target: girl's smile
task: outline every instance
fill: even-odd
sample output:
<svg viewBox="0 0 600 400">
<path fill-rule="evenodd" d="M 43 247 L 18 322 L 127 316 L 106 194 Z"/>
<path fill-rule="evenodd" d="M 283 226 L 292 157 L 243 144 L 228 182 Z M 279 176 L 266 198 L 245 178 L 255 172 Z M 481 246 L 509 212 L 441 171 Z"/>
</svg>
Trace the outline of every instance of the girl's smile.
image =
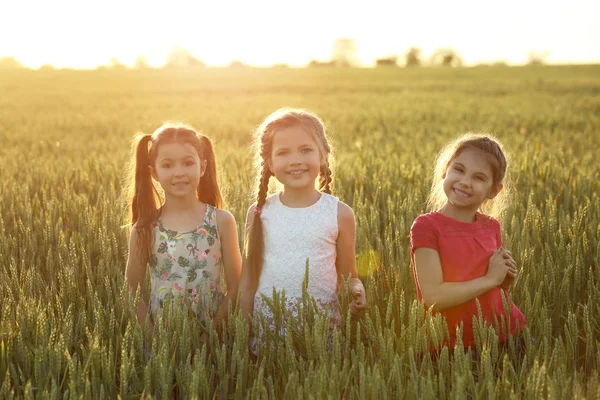
<svg viewBox="0 0 600 400">
<path fill-rule="evenodd" d="M 445 211 L 451 214 L 458 211 L 466 211 L 474 214 L 479 208 L 483 202 L 494 197 L 500 189 L 493 187 L 493 172 L 487 154 L 478 149 L 472 148 L 464 148 L 450 163 L 444 176 L 443 187 L 448 200 Z"/>
<path fill-rule="evenodd" d="M 471 194 L 468 193 L 460 189 L 456 188 L 453 188 L 454 192 L 459 196 L 466 197 L 466 198 L 471 197 Z"/>
<path fill-rule="evenodd" d="M 195 191 L 203 174 L 203 163 L 201 163 L 197 152 L 191 144 L 174 142 L 176 143 L 165 143 L 160 145 L 155 165 L 152 171 L 154 179 L 158 181 L 165 192 L 166 195 L 179 196 L 195 195 Z"/>
<path fill-rule="evenodd" d="M 314 189 L 314 183 L 319 174 L 321 166 L 321 156 L 317 146 L 313 138 L 301 125 L 296 125 L 279 131 L 274 135 L 271 156 L 269 160 L 269 168 L 278 181 L 282 183 L 286 189 L 302 189 L 309 188 Z"/>
</svg>

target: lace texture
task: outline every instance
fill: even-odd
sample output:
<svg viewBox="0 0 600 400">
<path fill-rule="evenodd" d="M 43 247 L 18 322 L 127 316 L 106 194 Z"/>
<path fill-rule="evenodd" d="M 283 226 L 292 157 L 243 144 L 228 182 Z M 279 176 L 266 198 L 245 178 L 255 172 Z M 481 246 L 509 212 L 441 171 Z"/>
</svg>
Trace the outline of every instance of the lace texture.
<svg viewBox="0 0 600 400">
<path fill-rule="evenodd" d="M 261 219 L 263 223 L 265 245 L 264 258 L 260 279 L 254 302 L 254 312 L 256 316 L 262 315 L 271 331 L 281 336 L 288 335 L 287 327 L 289 318 L 298 318 L 304 284 L 308 294 L 315 302 L 317 311 L 329 313 L 331 327 L 340 327 L 341 321 L 337 292 L 336 250 L 338 231 L 337 216 L 338 198 L 322 192 L 320 199 L 313 205 L 303 208 L 290 208 L 281 203 L 278 193 L 268 197 L 261 213 Z M 282 316 L 275 316 L 271 307 L 265 299 L 272 299 L 274 289 L 285 294 L 285 311 Z M 259 341 L 264 334 L 262 326 L 256 334 Z M 282 318 L 280 329 L 277 329 L 276 319 Z M 256 353 L 257 343 L 254 339 L 252 349 Z"/>
<path fill-rule="evenodd" d="M 271 297 L 273 288 L 279 291 L 285 290 L 287 298 L 301 298 L 303 282 L 308 262 L 308 293 L 317 300 L 327 303 L 337 300 L 336 248 L 338 232 L 337 216 L 338 198 L 322 192 L 320 199 L 314 204 L 305 208 L 291 208 L 282 204 L 277 193 L 269 196 L 261 213 L 261 219 L 263 223 L 265 245 L 263 266 L 256 296 L 260 297 L 260 293 Z"/>
</svg>

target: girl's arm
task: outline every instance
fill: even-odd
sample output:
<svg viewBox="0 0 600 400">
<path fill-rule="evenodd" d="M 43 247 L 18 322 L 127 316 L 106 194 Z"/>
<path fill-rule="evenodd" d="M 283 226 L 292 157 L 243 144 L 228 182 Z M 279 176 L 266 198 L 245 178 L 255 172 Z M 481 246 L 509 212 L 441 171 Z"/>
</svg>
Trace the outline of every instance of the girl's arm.
<svg viewBox="0 0 600 400">
<path fill-rule="evenodd" d="M 217 209 L 216 216 L 221 244 L 221 252 L 225 275 L 226 280 L 227 292 L 213 319 L 217 328 L 220 328 L 221 322 L 228 319 L 228 307 L 231 302 L 232 309 L 235 309 L 235 304 L 237 297 L 240 278 L 242 261 L 239 246 L 236 222 L 232 214 L 225 210 Z"/>
<path fill-rule="evenodd" d="M 351 289 L 353 300 L 350 305 L 352 315 L 356 316 L 360 316 L 365 312 L 367 303 L 364 286 L 358 277 L 355 254 L 355 217 L 352 209 L 347 205 L 340 201 L 338 204 L 338 233 L 336 253 L 337 253 L 336 264 L 337 271 L 339 276 L 338 281 L 342 282 L 349 277 L 351 277 Z"/>
<path fill-rule="evenodd" d="M 469 281 L 461 282 L 444 282 L 439 254 L 436 250 L 428 248 L 417 248 L 414 253 L 415 266 L 418 282 L 425 305 L 439 311 L 462 304 L 476 297 L 501 284 L 510 268 L 503 256 L 502 249 L 495 250 L 490 259 L 486 275 Z"/>
<path fill-rule="evenodd" d="M 128 305 L 130 298 L 134 299 L 138 288 L 142 286 L 145 279 L 148 256 L 147 254 L 143 254 L 139 245 L 139 239 L 136 226 L 134 225 L 130 234 L 128 260 L 126 270 L 126 278 L 129 288 L 129 293 L 127 293 L 125 301 Z M 138 304 L 137 313 L 137 318 L 139 323 L 144 327 L 148 311 L 147 306 L 144 300 L 143 296 L 141 296 Z M 153 332 L 153 324 L 151 319 L 150 322 L 150 331 Z"/>
<path fill-rule="evenodd" d="M 244 257 L 242 264 L 242 268 L 240 284 L 239 288 L 240 292 L 240 306 L 243 320 L 249 324 L 252 324 L 252 317 L 255 293 L 256 291 L 256 285 L 252 281 L 252 277 L 248 267 L 246 258 Z M 248 210 L 246 218 L 245 231 L 246 235 L 250 231 L 254 217 L 256 205 L 252 205 Z M 246 253 L 247 255 L 247 248 Z"/>
</svg>

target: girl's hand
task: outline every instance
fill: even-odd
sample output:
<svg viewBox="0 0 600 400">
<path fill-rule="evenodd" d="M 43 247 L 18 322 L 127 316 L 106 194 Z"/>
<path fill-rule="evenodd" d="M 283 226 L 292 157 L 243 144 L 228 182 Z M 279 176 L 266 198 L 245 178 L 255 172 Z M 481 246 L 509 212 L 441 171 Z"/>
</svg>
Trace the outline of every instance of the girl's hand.
<svg viewBox="0 0 600 400">
<path fill-rule="evenodd" d="M 362 282 L 360 285 L 356 285 L 352 287 L 351 291 L 353 299 L 350 305 L 351 315 L 354 317 L 360 317 L 365 313 L 367 304 L 365 291 Z"/>
<path fill-rule="evenodd" d="M 503 248 L 498 248 L 500 249 L 495 250 L 490 258 L 486 275 L 487 278 L 491 280 L 493 286 L 499 286 L 503 282 L 511 268 L 510 264 L 510 260 L 504 259 L 505 251 Z"/>
<path fill-rule="evenodd" d="M 515 279 L 516 279 L 518 272 L 517 264 L 512 257 L 512 253 L 508 250 L 502 250 L 502 254 L 506 264 L 509 268 L 507 275 L 504 280 L 501 284 L 500 287 L 504 289 L 508 289 Z"/>
<path fill-rule="evenodd" d="M 508 250 L 506 250 L 502 249 L 502 255 L 504 259 L 506 264 L 509 268 L 508 275 L 512 278 L 516 278 L 517 274 L 517 265 L 512 256 L 512 253 Z"/>
</svg>

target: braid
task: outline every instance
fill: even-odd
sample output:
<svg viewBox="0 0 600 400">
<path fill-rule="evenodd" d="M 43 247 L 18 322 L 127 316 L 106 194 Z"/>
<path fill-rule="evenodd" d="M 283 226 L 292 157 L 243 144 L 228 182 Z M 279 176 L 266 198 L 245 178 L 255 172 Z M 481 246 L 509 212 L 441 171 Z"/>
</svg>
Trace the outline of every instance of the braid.
<svg viewBox="0 0 600 400">
<path fill-rule="evenodd" d="M 332 181 L 332 173 L 328 162 L 327 162 L 321 166 L 320 175 L 319 190 L 328 194 L 331 194 L 331 189 L 330 185 Z"/>
<path fill-rule="evenodd" d="M 256 206 L 253 220 L 248 237 L 246 251 L 248 264 L 254 286 L 257 287 L 259 282 L 264 256 L 264 240 L 263 225 L 260 216 L 261 212 L 266 200 L 268 189 L 269 180 L 272 174 L 264 160 L 261 163 L 260 180 Z"/>
<path fill-rule="evenodd" d="M 259 184 L 259 188 L 257 198 L 257 208 L 261 208 L 265 203 L 267 195 L 268 189 L 268 185 L 270 178 L 273 175 L 263 160 L 261 163 L 261 170 Z"/>
</svg>

